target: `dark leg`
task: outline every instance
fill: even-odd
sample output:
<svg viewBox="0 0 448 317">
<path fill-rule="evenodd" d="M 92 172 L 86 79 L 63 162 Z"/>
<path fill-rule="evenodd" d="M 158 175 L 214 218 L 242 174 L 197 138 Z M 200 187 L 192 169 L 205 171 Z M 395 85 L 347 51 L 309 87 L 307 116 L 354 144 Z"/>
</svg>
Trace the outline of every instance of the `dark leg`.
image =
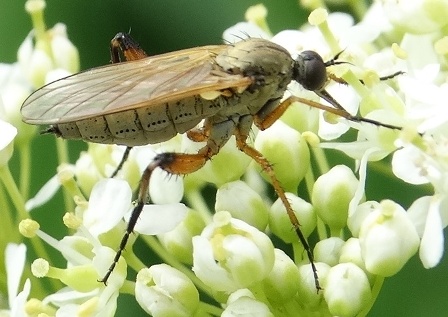
<svg viewBox="0 0 448 317">
<path fill-rule="evenodd" d="M 129 156 L 130 152 L 132 148 L 133 147 L 126 147 L 125 152 L 123 154 L 122 158 L 120 162 L 113 173 L 111 174 L 110 178 L 114 178 L 117 174 L 122 168 L 124 164 L 127 160 Z"/>
</svg>

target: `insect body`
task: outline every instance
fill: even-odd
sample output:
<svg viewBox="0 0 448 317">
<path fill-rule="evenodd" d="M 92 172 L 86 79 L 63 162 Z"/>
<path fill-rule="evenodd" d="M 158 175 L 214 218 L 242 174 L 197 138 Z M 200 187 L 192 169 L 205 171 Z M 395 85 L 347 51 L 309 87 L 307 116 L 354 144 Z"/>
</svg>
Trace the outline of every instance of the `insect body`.
<svg viewBox="0 0 448 317">
<path fill-rule="evenodd" d="M 349 115 L 324 89 L 327 79 L 326 67 L 338 63 L 333 60 L 325 63 L 317 53 L 305 50 L 295 61 L 284 48 L 267 40 L 259 39 L 248 39 L 232 45 L 208 46 L 184 50 L 152 57 L 148 57 L 127 34 L 119 33 L 111 42 L 112 62 L 120 62 L 120 52 L 128 61 L 97 68 L 67 77 L 46 85 L 35 92 L 25 101 L 21 109 L 24 121 L 33 124 L 50 124 L 48 131 L 67 139 L 83 139 L 90 142 L 121 144 L 129 147 L 161 142 L 171 138 L 178 133 L 186 133 L 195 141 L 205 141 L 206 145 L 195 154 L 163 153 L 156 156 L 143 173 L 138 194 L 138 201 L 113 263 L 102 280 L 104 284 L 112 272 L 122 252 L 142 210 L 147 193 L 150 178 L 153 170 L 159 168 L 174 174 L 189 174 L 201 168 L 234 135 L 239 149 L 254 159 L 270 177 L 273 187 L 285 206 L 292 224 L 306 251 L 313 269 L 317 289 L 320 288 L 311 250 L 300 229 L 299 223 L 268 161 L 256 150 L 245 143 L 253 123 L 261 129 L 266 129 L 278 119 L 292 102 L 297 101 L 335 113 L 351 120 L 372 122 L 366 119 Z M 295 96 L 280 102 L 288 85 L 294 79 L 307 89 L 314 91 L 336 107 L 328 107 Z M 194 128 L 204 119 L 203 127 L 199 129 Z"/>
<path fill-rule="evenodd" d="M 247 115 L 255 115 L 267 104 L 278 103 L 293 75 L 293 61 L 286 50 L 268 41 L 259 39 L 251 39 L 234 46 L 210 46 L 147 58 L 132 62 L 110 65 L 81 73 L 50 84 L 35 92 L 24 104 L 22 112 L 25 122 L 41 124 L 52 124 L 55 133 L 67 139 L 83 139 L 90 142 L 119 144 L 130 146 L 143 145 L 168 140 L 178 133 L 183 133 L 195 127 L 203 119 L 207 117 L 212 130 L 229 130 L 228 137 L 233 134 L 231 130 L 238 124 L 239 119 Z M 226 142 L 224 138 L 219 146 Z"/>
</svg>

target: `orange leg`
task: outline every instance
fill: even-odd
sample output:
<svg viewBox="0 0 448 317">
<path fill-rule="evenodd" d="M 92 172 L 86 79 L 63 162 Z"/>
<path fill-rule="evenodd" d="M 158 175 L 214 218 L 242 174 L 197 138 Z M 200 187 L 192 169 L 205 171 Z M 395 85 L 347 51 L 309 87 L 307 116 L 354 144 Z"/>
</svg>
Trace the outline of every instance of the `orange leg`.
<svg viewBox="0 0 448 317">
<path fill-rule="evenodd" d="M 105 275 L 100 281 L 106 284 L 108 279 L 112 273 L 122 253 L 142 211 L 148 191 L 149 183 L 152 173 L 156 168 L 160 168 L 172 174 L 182 175 L 191 173 L 199 169 L 215 154 L 207 145 L 196 154 L 183 154 L 170 152 L 158 154 L 148 166 L 143 173 L 140 183 L 137 200 L 137 204 L 134 208 L 125 233 L 121 241 L 117 252 L 111 265 Z"/>
<path fill-rule="evenodd" d="M 391 129 L 401 130 L 403 128 L 396 126 L 387 124 L 374 120 L 358 116 L 352 115 L 348 112 L 334 99 L 324 90 L 320 92 L 316 92 L 319 96 L 323 98 L 336 107 L 330 107 L 314 101 L 294 96 L 291 96 L 285 100 L 281 103 L 267 115 L 262 118 L 254 115 L 254 124 L 262 130 L 264 130 L 271 126 L 275 121 L 279 119 L 289 106 L 294 102 L 299 102 L 307 105 L 311 107 L 317 108 L 328 112 L 344 118 L 351 121 L 358 122 L 364 122 L 384 127 Z"/>
<path fill-rule="evenodd" d="M 299 222 L 276 176 L 275 175 L 273 167 L 265 157 L 258 151 L 254 148 L 248 145 L 246 141 L 248 136 L 237 129 L 235 133 L 237 147 L 244 153 L 250 157 L 259 164 L 269 177 L 276 193 L 284 205 L 291 223 L 296 233 L 306 252 L 311 265 L 314 277 L 316 288 L 318 292 L 321 288 L 320 286 L 316 267 L 315 267 L 313 254 L 307 240 L 301 231 Z"/>
<path fill-rule="evenodd" d="M 193 141 L 196 142 L 203 142 L 207 141 L 210 135 L 211 126 L 210 121 L 206 120 L 205 119 L 204 125 L 200 128 L 195 128 L 187 131 L 186 133 L 188 138 Z"/>
</svg>

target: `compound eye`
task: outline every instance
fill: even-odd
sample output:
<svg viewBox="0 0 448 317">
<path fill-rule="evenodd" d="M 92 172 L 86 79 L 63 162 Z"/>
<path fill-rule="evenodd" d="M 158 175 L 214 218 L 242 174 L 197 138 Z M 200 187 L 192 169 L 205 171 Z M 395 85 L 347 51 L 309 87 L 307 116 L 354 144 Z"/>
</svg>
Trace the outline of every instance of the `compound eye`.
<svg viewBox="0 0 448 317">
<path fill-rule="evenodd" d="M 321 89 L 326 84 L 327 78 L 326 66 L 321 56 L 317 53 L 313 51 L 303 51 L 298 57 L 296 61 L 295 70 L 296 70 L 295 79 L 298 82 L 306 89 L 312 91 L 316 91 Z"/>
</svg>

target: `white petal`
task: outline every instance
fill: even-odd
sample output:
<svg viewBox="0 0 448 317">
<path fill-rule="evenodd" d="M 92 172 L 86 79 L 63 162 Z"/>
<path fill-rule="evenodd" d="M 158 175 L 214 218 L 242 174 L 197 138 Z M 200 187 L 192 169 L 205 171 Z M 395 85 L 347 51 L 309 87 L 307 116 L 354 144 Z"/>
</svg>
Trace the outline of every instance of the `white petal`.
<svg viewBox="0 0 448 317">
<path fill-rule="evenodd" d="M 47 305 L 51 303 L 52 304 L 59 307 L 65 306 L 69 303 L 74 302 L 83 302 L 94 296 L 98 294 L 98 289 L 90 292 L 82 292 L 74 291 L 67 287 L 64 287 L 58 291 L 46 297 L 42 300 L 43 304 Z"/>
<path fill-rule="evenodd" d="M 25 311 L 25 305 L 28 299 L 28 297 L 30 293 L 31 287 L 31 283 L 29 279 L 26 279 L 23 290 L 14 299 L 11 306 L 10 305 L 11 311 L 10 316 L 13 317 L 25 317 L 29 316 Z"/>
<path fill-rule="evenodd" d="M 428 183 L 428 180 L 422 167 L 423 158 L 419 151 L 410 146 L 408 146 L 403 148 L 396 151 L 393 156 L 392 161 L 392 168 L 395 175 L 403 180 L 408 183 L 417 185 L 422 184 Z"/>
<path fill-rule="evenodd" d="M 149 193 L 152 201 L 156 204 L 164 204 L 179 203 L 183 196 L 183 178 L 179 176 L 170 174 L 158 168 L 159 169 L 154 170 L 151 176 L 149 187 Z"/>
<path fill-rule="evenodd" d="M 18 244 L 10 243 L 6 245 L 5 254 L 5 262 L 7 279 L 8 295 L 8 299 L 11 301 L 17 296 L 20 281 L 25 263 L 26 251 L 26 246 L 23 244 Z M 9 306 L 12 307 L 12 302 L 9 302 Z"/>
<path fill-rule="evenodd" d="M 352 217 L 357 207 L 360 203 L 364 196 L 365 185 L 366 181 L 367 173 L 367 164 L 371 155 L 375 154 L 379 149 L 372 147 L 365 152 L 360 162 L 359 173 L 359 180 L 357 188 L 355 193 L 349 205 L 349 212 L 347 216 Z"/>
<path fill-rule="evenodd" d="M 432 196 L 425 196 L 421 197 L 414 201 L 407 211 L 408 217 L 413 223 L 421 239 L 422 235 L 423 236 L 426 225 L 429 209 L 432 198 Z"/>
<path fill-rule="evenodd" d="M 185 217 L 187 213 L 187 208 L 184 204 L 178 203 L 173 204 L 159 205 L 145 205 L 135 227 L 135 231 L 145 234 L 150 235 L 155 235 L 165 233 L 174 229 Z M 130 213 L 128 215 L 130 218 Z"/>
<path fill-rule="evenodd" d="M 7 122 L 2 120 L 0 120 L 0 130 L 2 134 L 2 136 L 0 139 L 0 150 L 2 150 L 12 142 L 17 134 L 17 130 L 14 126 Z"/>
<path fill-rule="evenodd" d="M 194 258 L 193 270 L 197 277 L 203 282 L 217 291 L 225 291 L 230 292 L 234 291 L 238 288 L 231 276 L 226 270 L 217 264 L 214 258 L 212 248 L 208 240 L 201 236 L 195 236 L 193 239 L 193 260 Z"/>
<path fill-rule="evenodd" d="M 361 159 L 366 151 L 370 150 L 375 145 L 369 141 L 356 141 L 354 142 L 325 142 L 320 144 L 321 148 L 333 149 L 338 150 L 344 153 L 354 159 Z M 377 161 L 382 159 L 390 153 L 377 147 L 375 153 L 370 153 L 369 161 Z"/>
<path fill-rule="evenodd" d="M 83 220 L 83 224 L 88 228 L 92 235 L 96 236 L 109 230 L 115 226 L 123 217 L 125 213 L 129 210 L 132 193 L 128 183 L 122 180 L 112 179 L 104 179 L 97 183 L 94 187 L 90 196 L 88 208 L 84 214 Z"/>
<path fill-rule="evenodd" d="M 32 55 L 33 49 L 33 41 L 34 33 L 32 30 L 26 37 L 22 43 L 20 44 L 17 55 L 19 64 L 22 69 L 26 69 L 29 67 L 29 63 Z"/>
<path fill-rule="evenodd" d="M 41 206 L 47 202 L 53 197 L 60 187 L 60 184 L 58 175 L 55 175 L 46 182 L 36 194 L 35 196 L 27 201 L 25 205 L 25 210 L 29 211 L 40 206 Z"/>
<path fill-rule="evenodd" d="M 444 248 L 444 243 L 443 228 L 442 223 L 439 212 L 440 203 L 440 199 L 432 199 L 429 209 L 424 232 L 421 242 L 419 254 L 421 260 L 425 268 L 432 268 L 438 264 L 443 254 Z"/>
</svg>

